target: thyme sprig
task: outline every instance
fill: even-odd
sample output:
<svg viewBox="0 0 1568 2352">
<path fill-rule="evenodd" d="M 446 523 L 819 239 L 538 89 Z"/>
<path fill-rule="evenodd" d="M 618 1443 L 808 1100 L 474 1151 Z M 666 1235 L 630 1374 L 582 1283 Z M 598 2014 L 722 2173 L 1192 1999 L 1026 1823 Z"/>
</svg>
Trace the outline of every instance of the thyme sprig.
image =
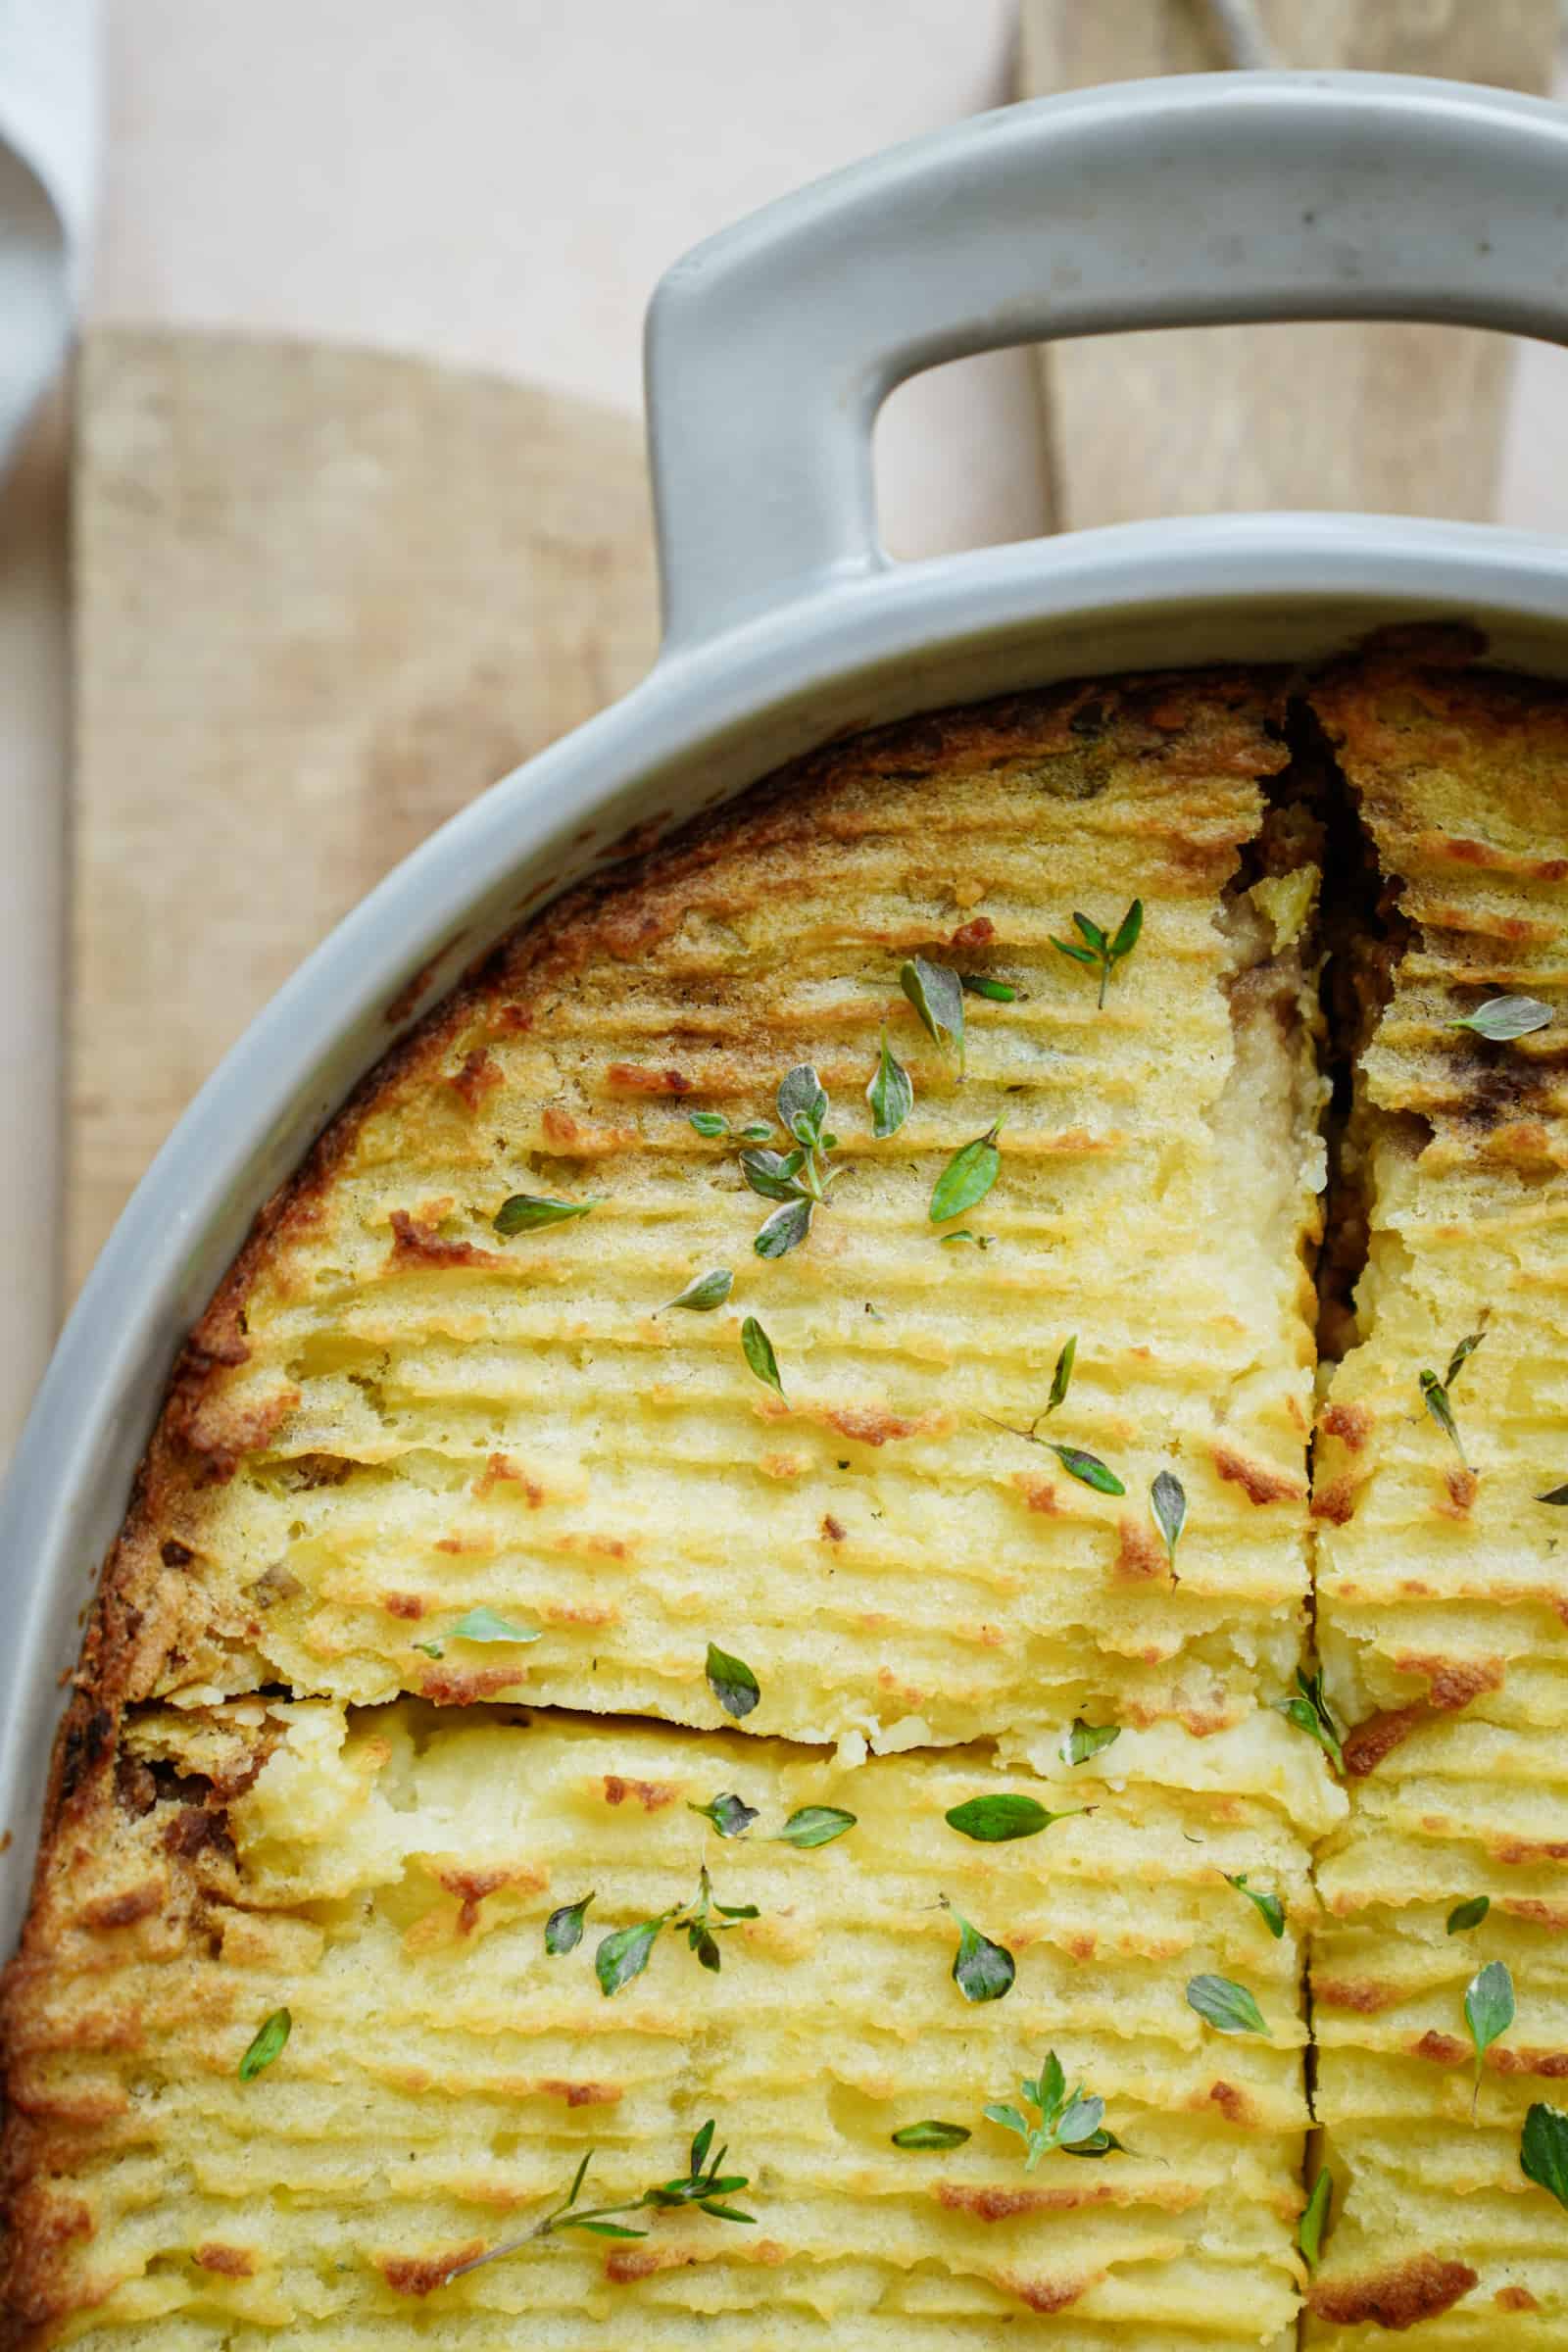
<svg viewBox="0 0 1568 2352">
<path fill-rule="evenodd" d="M 595 1970 L 603 1995 L 608 1999 L 645 1971 L 661 1934 L 666 1927 L 684 1933 L 701 1966 L 714 1974 L 721 1970 L 721 1955 L 715 1937 L 742 1922 L 760 1917 L 757 1905 L 729 1906 L 714 1902 L 710 1878 L 706 1865 L 701 1868 L 697 1894 L 687 1903 L 605 1936 L 595 1951 Z"/>
<path fill-rule="evenodd" d="M 986 2118 L 1022 2136 L 1026 2146 L 1025 2171 L 1032 2171 L 1045 2155 L 1054 2151 L 1084 2158 L 1099 2158 L 1124 2147 L 1116 2135 L 1103 2128 L 1104 2099 L 1087 2093 L 1082 2082 L 1067 2090 L 1065 2073 L 1054 2049 L 1048 2052 L 1037 2079 L 1022 2079 L 1019 2089 L 1025 2105 L 1034 2109 L 1040 2121 L 1032 2123 L 1010 2102 L 990 2102 L 983 2110 Z"/>
<path fill-rule="evenodd" d="M 1108 985 L 1117 965 L 1132 953 L 1138 942 L 1143 925 L 1144 913 L 1142 901 L 1135 898 L 1112 937 L 1108 939 L 1100 926 L 1082 912 L 1074 912 L 1073 921 L 1081 935 L 1082 944 L 1052 936 L 1052 945 L 1065 956 L 1091 968 L 1098 967 L 1100 975 L 1098 1004 L 1103 1009 Z"/>
<path fill-rule="evenodd" d="M 1341 1736 L 1326 1701 L 1322 1671 L 1310 1676 L 1298 1667 L 1296 1676 L 1297 1691 L 1287 1699 L 1274 1702 L 1276 1708 L 1319 1744 L 1342 1776 L 1345 1771 L 1345 1759 Z"/>
<path fill-rule="evenodd" d="M 825 1203 L 831 1187 L 844 1170 L 828 1168 L 829 1155 L 837 1149 L 838 1138 L 826 1129 L 830 1101 L 813 1065 L 800 1064 L 788 1071 L 777 1089 L 777 1113 L 788 1140 L 788 1149 L 751 1148 L 740 1152 L 740 1166 L 748 1186 L 761 1197 L 779 1203 L 758 1231 L 753 1247 L 758 1254 L 768 1259 L 786 1254 L 807 1238 L 815 1209 Z"/>
<path fill-rule="evenodd" d="M 1054 1452 L 1067 1474 L 1098 1492 L 1118 1497 L 1125 1494 L 1124 1483 L 1099 1457 L 1083 1449 L 1040 1437 L 1040 1427 L 1066 1399 L 1075 1366 L 1077 1334 L 1066 1340 L 1057 1355 L 1047 1404 L 1025 1429 L 986 1416 L 993 1426 Z"/>
<path fill-rule="evenodd" d="M 1482 1330 L 1465 1337 L 1453 1349 L 1442 1382 L 1432 1369 L 1423 1369 L 1419 1375 L 1419 1387 L 1427 1409 L 1432 1418 L 1450 1440 L 1464 1467 L 1470 1469 L 1452 1408 L 1450 1392 L 1457 1376 L 1468 1358 L 1480 1345 L 1485 1335 Z"/>
<path fill-rule="evenodd" d="M 595 2150 L 586 2150 L 565 2196 L 527 2232 L 456 2266 L 445 2275 L 443 2285 L 491 2262 L 512 2255 L 564 2230 L 580 2230 L 599 2236 L 624 2240 L 646 2237 L 650 2231 L 618 2224 L 612 2217 L 650 2209 L 668 2210 L 693 2206 L 716 2220 L 755 2226 L 756 2218 L 723 2201 L 750 2186 L 749 2177 L 723 2174 L 727 2144 L 709 2160 L 716 2124 L 710 2118 L 692 2138 L 688 2171 L 684 2176 L 654 2185 L 635 2197 L 579 2212 L 576 2204 Z"/>
</svg>

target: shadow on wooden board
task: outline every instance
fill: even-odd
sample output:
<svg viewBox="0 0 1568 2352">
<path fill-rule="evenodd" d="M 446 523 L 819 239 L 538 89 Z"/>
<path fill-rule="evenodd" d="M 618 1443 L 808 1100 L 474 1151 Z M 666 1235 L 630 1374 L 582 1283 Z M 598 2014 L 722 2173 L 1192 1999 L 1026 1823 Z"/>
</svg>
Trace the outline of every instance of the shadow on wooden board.
<svg viewBox="0 0 1568 2352">
<path fill-rule="evenodd" d="M 73 1296 L 121 1206 L 186 1102 L 248 1020 L 325 932 L 400 858 L 498 777 L 631 687 L 656 650 L 656 596 L 641 430 L 636 421 L 564 396 L 373 352 L 230 335 L 104 329 L 88 336 L 79 376 L 74 521 L 75 735 L 69 1039 L 67 1285 Z"/>
</svg>

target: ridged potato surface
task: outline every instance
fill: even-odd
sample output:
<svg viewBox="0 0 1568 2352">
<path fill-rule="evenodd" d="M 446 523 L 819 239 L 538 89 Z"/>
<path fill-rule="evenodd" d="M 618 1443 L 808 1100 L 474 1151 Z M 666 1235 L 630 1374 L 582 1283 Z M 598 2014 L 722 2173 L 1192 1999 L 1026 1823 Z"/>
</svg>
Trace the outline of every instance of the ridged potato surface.
<svg viewBox="0 0 1568 2352">
<path fill-rule="evenodd" d="M 1568 1510 L 1539 1498 L 1568 1482 L 1568 1096 L 1559 1027 L 1494 1044 L 1452 1024 L 1504 993 L 1560 1005 L 1568 975 L 1568 696 L 1465 664 L 1442 636 L 1388 644 L 1307 678 L 1243 672 L 1080 683 L 833 745 L 529 922 L 369 1079 L 259 1226 L 181 1359 L 93 1620 L 58 1756 L 32 1914 L 4 1989 L 8 2241 L 0 2344 L 212 2352 L 308 2346 L 651 2352 L 706 2341 L 871 2352 L 1198 2352 L 1209 2345 L 1568 2349 L 1568 2211 L 1520 2170 L 1524 2118 L 1568 2077 Z M 739 1152 L 799 1064 L 826 1085 L 835 1180 L 802 1246 L 766 1259 Z M 647 2237 L 532 2236 L 593 2150 L 582 2203 L 618 2203 L 681 2174 L 710 2116 L 752 2223 L 672 2207 L 621 2217 Z M 1037 2160 L 994 2118 L 1054 2049 L 1123 2146 Z M 899 978 L 911 956 L 1012 992 L 965 995 L 965 1054 L 927 1035 Z M 998 1181 L 955 1220 L 932 1222 L 933 1187 L 958 1149 L 992 1133 Z M 1144 927 L 1107 986 L 1057 949 L 1081 912 L 1109 934 L 1137 899 Z M 1464 2017 L 1466 1985 L 1501 1963 L 1518 2007 L 1477 2070 Z M 965 1838 L 949 1812 L 1002 1794 L 1066 1817 L 1004 1842 Z M 1001 1997 L 971 2001 L 953 1973 L 963 1920 L 1012 1956 Z M 879 1140 L 865 1097 L 884 1035 L 913 1080 L 907 1120 Z M 1218 2033 L 1185 1997 L 1198 1977 L 1256 1999 L 1267 2032 Z M 600 1943 L 658 1918 L 648 1967 L 607 1992 Z M 496 1215 L 518 1193 L 587 1211 L 509 1238 Z M 710 1642 L 743 1661 L 759 1695 L 740 1717 L 708 1671 Z M 1321 2248 L 1297 2243 L 1305 2184 L 1325 2166 L 1334 2191 Z M 1157 1474 L 1180 1479 L 1187 1518 L 1172 1556 L 1150 1510 Z M 803 1849 L 781 1834 L 807 1805 L 854 1815 L 843 1835 Z M 239 2062 L 266 2018 L 287 2008 L 288 2040 L 252 2080 Z M 1298 1668 L 1322 1662 L 1329 1729 L 1303 1729 Z M 964 2128 L 956 2145 L 906 2149 L 892 2134 L 931 2117 Z M 669 1303 L 719 1267 L 734 1287 L 711 1313 Z M 1420 1387 L 1466 1341 L 1442 1427 Z M 574 1948 L 547 1949 L 551 1915 L 592 1893 Z M 776 1349 L 782 1396 L 747 1360 L 748 1315 Z M 756 1814 L 730 1838 L 698 1808 L 728 1794 Z M 1106 1465 L 1121 1494 L 1075 1476 L 1058 1444 Z M 1074 1720 L 1113 1738 L 1069 1763 Z"/>
<path fill-rule="evenodd" d="M 748 1731 L 893 1748 L 1065 1724 L 1078 1712 L 1208 1734 L 1244 1723 L 1291 1673 L 1303 1626 L 1311 1295 L 1300 1245 L 1314 1224 L 1321 1158 L 1305 1032 L 1231 998 L 1239 967 L 1275 936 L 1228 938 L 1215 919 L 1284 749 L 1267 727 L 1270 688 L 1238 678 L 1056 694 L 894 730 L 792 770 L 755 802 L 528 929 L 367 1093 L 270 1221 L 199 1334 L 120 1564 L 136 1608 L 134 1689 L 195 1704 L 273 1683 L 365 1704 L 410 1690 L 446 1703 L 506 1696 L 717 1726 L 706 1644 L 744 1655 L 761 1689 Z M 784 1073 L 808 1063 L 822 1075 L 843 1171 L 805 1247 L 765 1262 L 752 1245 L 770 1204 L 745 1186 L 735 1139 L 700 1137 L 690 1112 L 768 1123 Z M 1015 986 L 1012 1004 L 968 997 L 965 1067 L 924 1034 L 898 977 L 911 955 Z M 1094 976 L 1052 947 L 1082 907 L 1108 929 L 1141 897 L 1145 931 L 1099 1008 Z M 1002 1176 L 973 1213 L 933 1225 L 933 1184 L 957 1148 L 1001 1125 Z M 1093 1492 L 1031 1438 L 1062 1344 L 1078 1336 L 1072 1395 L 1046 1431 L 1109 1462 L 1126 1497 Z M 878 1143 L 864 1098 L 884 1030 L 914 1080 L 906 1124 Z M 1177 1468 L 1193 1522 L 1178 1585 L 1149 1512 L 1150 1481 Z M 584 1218 L 504 1240 L 492 1220 L 515 1193 L 597 1203 Z M 478 1605 L 540 1637 L 507 1648 L 445 1639 Z M 710 1315 L 667 1306 L 692 1279 L 723 1266 L 736 1276 L 730 1302 Z M 783 1397 L 757 1381 L 740 1347 L 751 1314 L 778 1351 Z"/>
<path fill-rule="evenodd" d="M 1312 2323 L 1308 2339 L 1361 2346 L 1383 2337 L 1369 2304 L 1419 2328 L 1423 2345 L 1568 2344 L 1568 2216 L 1520 2174 L 1520 2129 L 1532 2101 L 1560 2104 L 1568 2061 L 1568 1513 L 1538 1501 L 1568 1475 L 1568 1121 L 1560 1030 L 1491 1044 L 1451 1025 L 1489 998 L 1519 994 L 1556 1004 L 1568 976 L 1568 708 L 1560 691 L 1377 661 L 1320 684 L 1313 697 L 1411 930 L 1363 1061 L 1364 1140 L 1372 1177 L 1370 1256 L 1359 1298 L 1363 1341 L 1333 1373 L 1315 1454 L 1317 1642 L 1347 1743 L 1350 1815 L 1318 1851 L 1316 1878 L 1327 1915 L 1311 1959 L 1318 2114 L 1345 2203 L 1313 2298 L 1333 2327 Z M 1517 2020 L 1488 2052 L 1473 2122 L 1474 2050 L 1464 2018 L 1465 1985 L 1491 1961 L 1510 1969 Z M 1478 1330 L 1484 1337 L 1451 1385 L 1457 1446 L 1425 1409 L 1418 1379 Z M 1486 1894 L 1492 1909 L 1478 1929 L 1447 1935 L 1453 1905 Z"/>
<path fill-rule="evenodd" d="M 43 1887 L 51 1953 L 22 1985 L 27 2021 L 13 2049 L 16 2096 L 69 2180 L 32 2188 L 23 2227 L 72 2249 L 74 2213 L 93 2221 L 72 2292 L 85 2303 L 60 2340 L 95 2347 L 425 2342 L 581 2348 L 674 2343 L 728 2314 L 754 2345 L 993 2345 L 1028 2315 L 1058 2315 L 1051 2339 L 1084 2347 L 1271 2343 L 1289 2328 L 1298 2276 L 1291 2241 L 1304 2122 L 1297 1935 L 1277 1942 L 1221 1874 L 1246 1870 L 1304 1912 L 1305 1854 L 1276 1807 L 1223 1795 L 1192 1800 L 1082 1767 L 1055 1788 L 968 1748 L 845 1768 L 787 1743 L 503 1710 L 253 1701 L 140 1716 L 125 1745 L 146 1813 L 105 1794 L 95 1915 L 64 1857 Z M 684 2170 L 689 2139 L 711 2114 L 755 2226 L 666 2212 L 635 2242 L 558 2234 L 449 2282 L 453 2267 L 533 2227 L 594 2149 L 586 2206 L 621 2199 Z M 1021 2142 L 982 2115 L 1055 2048 L 1132 2152 L 1023 2167 Z M 691 1901 L 706 1863 L 715 1901 L 760 1912 L 721 1931 L 722 1971 L 709 1974 L 671 1927 L 640 1976 L 607 1999 L 593 1958 L 603 1936 Z M 1029 1839 L 981 1845 L 947 1826 L 948 1809 L 1000 1788 L 1090 1808 Z M 1186 2007 L 1182 1984 L 1205 1967 L 1253 1988 L 1273 2037 L 1223 2042 Z M 1004 1999 L 970 2005 L 952 1980 L 959 1913 L 1013 1953 L 1017 1980 Z M 806 1804 L 854 1809 L 855 1826 L 826 1846 L 797 1851 L 778 1832 Z M 293 2023 L 282 2056 L 249 2083 L 235 2066 L 264 2016 L 283 2003 Z M 902 2151 L 891 2132 L 933 2116 L 973 2133 L 952 2152 Z M 737 1792 L 759 1817 L 743 1837 L 720 1838 L 690 1807 Z M 223 1839 L 197 1839 L 193 1773 L 228 1791 Z M 551 1957 L 546 1918 L 592 1892 L 581 1944 Z"/>
</svg>

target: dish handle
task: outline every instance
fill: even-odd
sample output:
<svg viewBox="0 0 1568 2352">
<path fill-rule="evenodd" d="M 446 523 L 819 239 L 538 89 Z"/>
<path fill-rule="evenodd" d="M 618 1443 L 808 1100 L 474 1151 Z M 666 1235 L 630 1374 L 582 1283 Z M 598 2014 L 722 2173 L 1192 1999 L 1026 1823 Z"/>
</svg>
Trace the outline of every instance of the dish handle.
<svg viewBox="0 0 1568 2352">
<path fill-rule="evenodd" d="M 1568 109 L 1507 92 L 1401 75 L 1289 73 L 1172 77 L 1095 89 L 1001 110 L 894 149 L 808 187 L 696 248 L 662 280 L 648 316 L 646 372 L 667 654 L 778 607 L 886 568 L 874 513 L 870 435 L 881 402 L 907 376 L 965 354 L 1021 343 L 1152 326 L 1288 319 L 1374 318 L 1448 321 L 1568 343 Z"/>
</svg>

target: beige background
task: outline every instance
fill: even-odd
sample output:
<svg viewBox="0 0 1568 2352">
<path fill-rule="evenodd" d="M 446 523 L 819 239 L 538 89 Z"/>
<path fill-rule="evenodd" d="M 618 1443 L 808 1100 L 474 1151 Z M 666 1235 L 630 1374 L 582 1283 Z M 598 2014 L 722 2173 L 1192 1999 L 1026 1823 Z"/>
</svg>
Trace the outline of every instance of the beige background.
<svg viewBox="0 0 1568 2352">
<path fill-rule="evenodd" d="M 210 0 L 105 0 L 107 114 L 103 206 L 88 301 L 95 320 L 255 326 L 424 353 L 635 408 L 641 311 L 658 273 L 683 248 L 738 214 L 837 164 L 1006 97 L 1012 14 L 1004 0 L 601 0 L 593 10 L 497 0 L 273 0 L 267 9 L 213 7 Z M 11 1211 L 0 1227 L 0 1456 L 47 1347 L 58 1266 L 58 879 L 62 831 L 60 520 L 42 470 L 24 496 L 13 483 L 0 512 L 0 672 L 10 730 L 0 793 L 6 832 L 0 881 L 8 984 L 0 998 L 0 1166 Z M 878 436 L 884 525 L 894 551 L 907 555 L 1026 534 L 1041 526 L 1043 499 L 1028 361 L 1011 354 L 945 370 L 895 396 Z M 1505 520 L 1568 532 L 1568 363 L 1532 351 L 1516 384 L 1501 507 Z"/>
</svg>

